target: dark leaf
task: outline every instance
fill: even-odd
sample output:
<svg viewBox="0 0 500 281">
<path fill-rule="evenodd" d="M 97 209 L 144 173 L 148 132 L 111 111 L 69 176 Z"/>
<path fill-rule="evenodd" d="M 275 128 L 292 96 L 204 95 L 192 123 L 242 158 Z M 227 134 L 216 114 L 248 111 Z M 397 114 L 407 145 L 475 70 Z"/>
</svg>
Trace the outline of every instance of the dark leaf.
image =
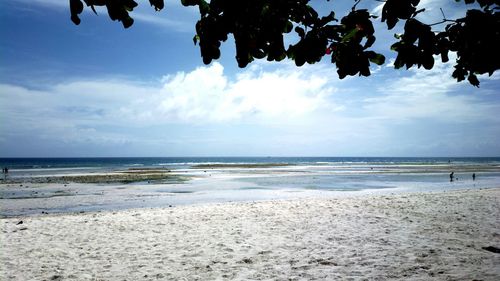
<svg viewBox="0 0 500 281">
<path fill-rule="evenodd" d="M 181 0 L 182 5 L 187 6 L 193 6 L 198 5 L 200 0 Z"/>
<path fill-rule="evenodd" d="M 425 69 L 429 70 L 433 68 L 434 64 L 434 59 L 432 55 L 427 55 L 422 58 L 422 65 L 423 65 Z"/>
<path fill-rule="evenodd" d="M 134 21 L 131 17 L 127 17 L 123 19 L 122 18 L 122 23 L 124 27 L 124 28 L 128 28 L 133 25 Z"/>
<path fill-rule="evenodd" d="M 378 65 L 383 65 L 385 62 L 385 56 L 384 56 L 381 54 L 376 53 L 372 51 L 369 51 L 365 52 L 367 56 L 370 61 L 370 62 L 374 63 Z"/>
<path fill-rule="evenodd" d="M 81 21 L 79 17 L 78 16 L 83 10 L 83 3 L 79 0 L 71 0 L 69 1 L 70 7 L 71 19 L 74 24 L 79 25 Z"/>
<path fill-rule="evenodd" d="M 210 8 L 208 3 L 204 0 L 199 0 L 199 10 L 201 15 L 204 16 L 210 11 Z"/>
<path fill-rule="evenodd" d="M 474 86 L 479 87 L 480 82 L 479 81 L 477 78 L 477 76 L 475 74 L 471 73 L 468 77 L 468 81 Z"/>
<path fill-rule="evenodd" d="M 285 25 L 285 27 L 283 31 L 284 33 L 288 33 L 291 32 L 292 28 L 293 30 L 293 26 L 292 22 L 288 21 L 287 22 Z"/>
<path fill-rule="evenodd" d="M 305 35 L 305 32 L 303 28 L 297 26 L 296 28 L 295 26 L 295 31 L 302 39 Z"/>
<path fill-rule="evenodd" d="M 163 9 L 164 7 L 164 1 L 162 0 L 149 0 L 150 4 L 150 5 L 154 7 L 156 11 L 159 11 Z"/>
</svg>

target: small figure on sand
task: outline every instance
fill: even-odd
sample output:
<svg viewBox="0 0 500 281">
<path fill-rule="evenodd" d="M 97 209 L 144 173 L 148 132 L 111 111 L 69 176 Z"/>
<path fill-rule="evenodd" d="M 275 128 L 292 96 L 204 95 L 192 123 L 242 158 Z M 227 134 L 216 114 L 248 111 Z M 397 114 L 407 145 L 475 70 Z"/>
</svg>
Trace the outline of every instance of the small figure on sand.
<svg viewBox="0 0 500 281">
<path fill-rule="evenodd" d="M 2 169 L 2 173 L 4 174 L 4 178 L 5 180 L 8 174 L 8 169 L 9 168 L 5 167 Z"/>
<path fill-rule="evenodd" d="M 475 181 L 476 176 L 474 172 L 472 175 L 473 182 L 474 181 Z"/>
<path fill-rule="evenodd" d="M 450 182 L 453 182 L 454 178 L 454 172 L 451 172 L 449 176 L 450 178 Z"/>
</svg>

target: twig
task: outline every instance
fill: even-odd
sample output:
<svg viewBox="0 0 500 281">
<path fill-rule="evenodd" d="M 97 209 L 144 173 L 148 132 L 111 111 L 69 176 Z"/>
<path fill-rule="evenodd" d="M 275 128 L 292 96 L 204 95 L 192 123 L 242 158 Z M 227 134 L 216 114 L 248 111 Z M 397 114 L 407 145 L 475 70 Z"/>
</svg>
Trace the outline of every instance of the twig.
<svg viewBox="0 0 500 281">
<path fill-rule="evenodd" d="M 356 1 L 352 8 L 352 11 L 355 11 L 356 7 L 361 1 L 362 0 L 356 0 Z"/>
<path fill-rule="evenodd" d="M 458 23 L 458 21 L 456 20 L 451 20 L 447 19 L 442 8 L 440 8 L 441 14 L 442 12 L 443 19 L 442 21 L 435 23 L 431 24 L 427 24 L 428 26 L 432 26 L 442 24 L 446 22 L 451 22 Z"/>
<path fill-rule="evenodd" d="M 453 20 L 443 19 L 442 21 L 435 23 L 431 24 L 427 24 L 428 26 L 432 26 L 442 24 L 446 22 L 450 22 L 459 23 L 455 20 Z"/>
</svg>

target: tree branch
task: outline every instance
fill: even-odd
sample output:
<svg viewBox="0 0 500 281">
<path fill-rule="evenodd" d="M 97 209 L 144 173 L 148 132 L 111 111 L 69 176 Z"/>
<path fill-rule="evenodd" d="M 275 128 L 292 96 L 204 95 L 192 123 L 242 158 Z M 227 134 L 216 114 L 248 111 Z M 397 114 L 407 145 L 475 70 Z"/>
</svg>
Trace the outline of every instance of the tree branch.
<svg viewBox="0 0 500 281">
<path fill-rule="evenodd" d="M 356 1 L 352 8 L 352 11 L 355 11 L 356 7 L 361 1 L 362 0 L 356 0 Z"/>
<path fill-rule="evenodd" d="M 447 19 L 442 8 L 440 8 L 441 14 L 442 12 L 443 19 L 442 21 L 431 24 L 427 24 L 428 26 L 432 26 L 442 24 L 447 22 L 451 22 L 458 23 L 456 22 L 458 21 L 454 20 Z"/>
</svg>

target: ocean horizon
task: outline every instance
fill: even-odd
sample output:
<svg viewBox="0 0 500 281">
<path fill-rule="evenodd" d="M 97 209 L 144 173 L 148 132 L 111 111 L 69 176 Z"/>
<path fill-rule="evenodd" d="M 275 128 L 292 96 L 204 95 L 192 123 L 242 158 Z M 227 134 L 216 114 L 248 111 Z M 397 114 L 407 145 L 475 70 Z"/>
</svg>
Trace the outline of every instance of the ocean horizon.
<svg viewBox="0 0 500 281">
<path fill-rule="evenodd" d="M 315 156 L 252 156 L 212 156 L 208 157 L 200 156 L 188 157 L 0 157 L 0 166 L 18 169 L 24 169 L 46 167 L 46 168 L 65 167 L 74 167 L 79 166 L 83 167 L 96 166 L 134 166 L 150 166 L 183 165 L 206 163 L 278 163 L 294 164 L 309 163 L 315 164 L 334 163 L 376 163 L 395 164 L 400 163 L 427 164 L 432 163 L 436 164 L 443 163 L 500 163 L 500 156 L 496 157 L 389 157 L 337 157 L 323 156 L 319 157 Z"/>
</svg>

